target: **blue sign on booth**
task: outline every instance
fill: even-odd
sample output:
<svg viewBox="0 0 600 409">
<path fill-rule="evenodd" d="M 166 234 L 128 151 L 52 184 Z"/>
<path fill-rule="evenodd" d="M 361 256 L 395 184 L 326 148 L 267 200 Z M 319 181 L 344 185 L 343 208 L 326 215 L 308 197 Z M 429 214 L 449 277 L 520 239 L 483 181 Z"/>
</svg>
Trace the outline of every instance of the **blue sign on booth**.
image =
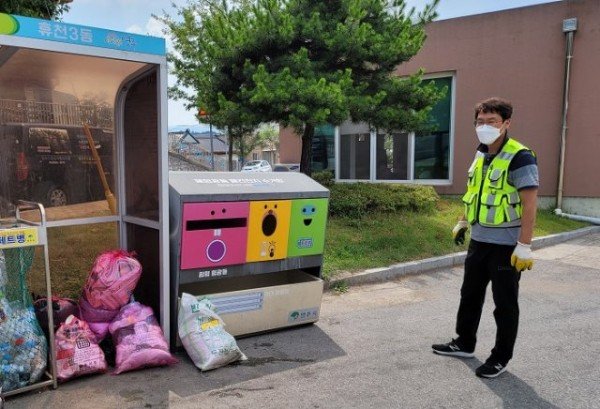
<svg viewBox="0 0 600 409">
<path fill-rule="evenodd" d="M 122 32 L 55 21 L 45 20 L 0 13 L 0 34 L 37 39 L 46 40 L 125 51 L 158 55 L 165 55 L 166 51 L 165 40 L 161 38 L 145 36 Z"/>
</svg>

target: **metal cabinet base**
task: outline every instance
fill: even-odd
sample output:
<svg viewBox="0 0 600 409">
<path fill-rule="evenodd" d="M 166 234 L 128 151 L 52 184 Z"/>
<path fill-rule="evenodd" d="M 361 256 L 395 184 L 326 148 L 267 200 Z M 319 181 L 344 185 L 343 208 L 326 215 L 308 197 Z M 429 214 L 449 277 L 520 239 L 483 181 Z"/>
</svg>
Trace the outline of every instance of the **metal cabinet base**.
<svg viewBox="0 0 600 409">
<path fill-rule="evenodd" d="M 208 297 L 215 305 L 218 313 L 225 323 L 227 332 L 235 336 L 241 336 L 288 327 L 316 322 L 319 318 L 323 289 L 323 280 L 300 270 L 289 270 L 280 272 L 216 280 L 198 283 L 181 285 L 180 290 L 198 297 Z"/>
</svg>

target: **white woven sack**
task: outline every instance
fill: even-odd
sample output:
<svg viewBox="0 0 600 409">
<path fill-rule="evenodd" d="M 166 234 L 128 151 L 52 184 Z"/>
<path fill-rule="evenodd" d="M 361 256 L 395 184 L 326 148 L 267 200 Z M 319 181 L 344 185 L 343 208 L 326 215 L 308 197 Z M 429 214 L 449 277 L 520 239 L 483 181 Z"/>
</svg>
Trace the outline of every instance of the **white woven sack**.
<svg viewBox="0 0 600 409">
<path fill-rule="evenodd" d="M 236 361 L 247 359 L 238 347 L 234 337 L 225 331 L 223 321 L 215 312 L 212 303 L 205 298 L 199 300 L 191 294 L 182 293 L 178 317 L 178 333 L 184 348 L 196 366 L 203 371 L 215 369 Z"/>
</svg>

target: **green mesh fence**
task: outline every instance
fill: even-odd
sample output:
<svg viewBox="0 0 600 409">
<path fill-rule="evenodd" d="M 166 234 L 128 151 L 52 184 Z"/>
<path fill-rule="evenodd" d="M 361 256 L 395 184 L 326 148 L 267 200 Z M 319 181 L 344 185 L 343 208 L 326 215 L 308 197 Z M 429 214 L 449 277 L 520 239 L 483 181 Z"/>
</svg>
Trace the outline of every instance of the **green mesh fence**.
<svg viewBox="0 0 600 409">
<path fill-rule="evenodd" d="M 20 307 L 32 307 L 32 299 L 27 287 L 26 278 L 32 264 L 35 251 L 35 247 L 27 247 L 25 248 L 17 248 L 1 250 L 4 254 L 4 269 L 6 272 L 6 281 L 4 293 L 6 298 L 10 304 L 16 303 Z M 0 260 L 0 268 L 2 268 L 2 263 Z"/>
<path fill-rule="evenodd" d="M 47 364 L 47 341 L 36 319 L 30 293 L 27 286 L 27 275 L 31 267 L 35 252 L 33 247 L 0 250 L 0 387 L 5 392 L 29 385 L 38 381 L 42 376 Z"/>
</svg>

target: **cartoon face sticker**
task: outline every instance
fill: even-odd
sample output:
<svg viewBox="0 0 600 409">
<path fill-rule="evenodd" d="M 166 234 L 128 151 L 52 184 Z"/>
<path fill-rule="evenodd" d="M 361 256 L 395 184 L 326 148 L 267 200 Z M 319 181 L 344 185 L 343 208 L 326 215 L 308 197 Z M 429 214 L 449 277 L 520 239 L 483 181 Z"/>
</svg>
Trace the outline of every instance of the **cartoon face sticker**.
<svg viewBox="0 0 600 409">
<path fill-rule="evenodd" d="M 303 206 L 301 210 L 302 212 L 303 222 L 305 226 L 310 226 L 313 220 L 313 218 L 316 213 L 316 208 L 313 204 L 310 204 Z"/>
</svg>

